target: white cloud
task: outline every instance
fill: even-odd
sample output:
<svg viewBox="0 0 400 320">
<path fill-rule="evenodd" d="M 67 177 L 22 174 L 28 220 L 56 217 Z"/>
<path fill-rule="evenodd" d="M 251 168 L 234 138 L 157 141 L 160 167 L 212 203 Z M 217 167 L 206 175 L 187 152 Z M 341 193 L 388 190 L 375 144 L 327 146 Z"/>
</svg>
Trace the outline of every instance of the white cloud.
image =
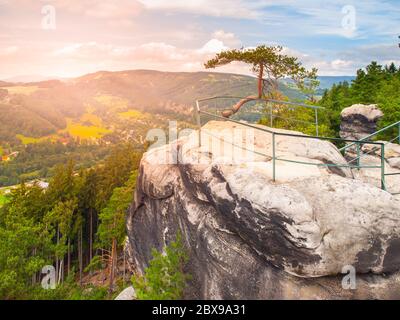
<svg viewBox="0 0 400 320">
<path fill-rule="evenodd" d="M 76 70 L 80 68 L 84 72 L 90 72 L 97 71 L 97 69 L 90 70 L 87 68 L 99 68 L 99 65 L 93 62 L 98 61 L 102 63 L 101 68 L 109 70 L 136 69 L 136 68 L 155 69 L 163 71 L 204 71 L 204 63 L 208 60 L 214 57 L 216 53 L 230 48 L 225 43 L 217 39 L 211 39 L 200 47 L 191 49 L 178 47 L 164 42 L 151 42 L 136 46 L 120 46 L 100 43 L 96 42 L 78 43 L 74 43 L 67 45 L 60 49 L 54 50 L 51 54 L 52 59 L 67 61 L 70 70 Z M 248 73 L 248 66 L 234 64 L 232 65 L 215 71 L 242 72 Z"/>
<path fill-rule="evenodd" d="M 308 0 L 204 0 L 17 0 L 0 0 L 2 16 L 0 38 L 1 71 L 10 75 L 33 68 L 29 73 L 44 73 L 53 74 L 53 69 L 58 68 L 65 72 L 83 73 L 97 70 L 94 68 L 110 69 L 147 68 L 174 71 L 191 71 L 204 70 L 203 63 L 221 50 L 255 45 L 261 43 L 291 45 L 284 51 L 297 57 L 308 67 L 318 67 L 321 74 L 332 75 L 354 74 L 355 70 L 365 66 L 372 60 L 384 63 L 399 60 L 398 40 L 400 8 L 394 2 L 373 0 L 359 2 L 346 0 L 327 0 L 323 2 Z M 43 31 L 40 27 L 41 14 L 40 9 L 41 4 L 53 4 L 57 11 L 57 31 L 52 33 Z M 343 29 L 343 7 L 352 3 L 356 11 L 356 29 Z M 249 67 L 238 62 L 215 70 L 250 74 Z M 366 43 L 379 43 L 365 47 Z M 337 36 L 346 38 L 338 40 Z"/>
<path fill-rule="evenodd" d="M 153 42 L 147 43 L 137 46 L 119 46 L 103 44 L 93 42 L 68 45 L 61 49 L 53 52 L 54 56 L 65 59 L 76 65 L 90 65 L 93 60 L 104 62 L 103 67 L 110 70 L 133 68 L 143 68 L 156 69 L 166 71 L 204 71 L 204 63 L 221 51 L 230 49 L 225 43 L 217 39 L 211 39 L 199 48 L 190 49 L 177 47 L 173 45 L 162 42 Z M 290 48 L 284 47 L 282 53 L 297 57 L 307 68 L 318 67 L 320 75 L 346 75 L 353 74 L 358 67 L 356 62 L 352 59 L 336 59 L 328 60 L 319 58 Z M 225 72 L 245 74 L 252 74 L 249 66 L 242 63 L 232 63 L 214 70 L 217 72 Z"/>
<path fill-rule="evenodd" d="M 389 1 L 372 0 L 359 2 L 344 0 L 327 0 L 323 1 L 303 0 L 282 0 L 278 1 L 271 0 L 178 0 L 137 0 L 148 10 L 172 13 L 186 13 L 218 17 L 225 17 L 254 20 L 273 27 L 274 33 L 285 34 L 331 35 L 349 38 L 360 38 L 375 34 L 387 34 L 400 31 L 400 26 L 397 18 L 400 13 L 400 7 Z"/>
<path fill-rule="evenodd" d="M 219 0 L 217 1 L 207 0 L 137 0 L 141 3 L 149 10 L 161 10 L 171 12 L 181 12 L 206 15 L 218 17 L 228 17 L 250 19 L 256 18 L 260 16 L 260 11 L 258 10 L 265 1 L 249 0 Z"/>
<path fill-rule="evenodd" d="M 221 52 L 221 51 L 229 49 L 222 41 L 215 39 L 211 39 L 213 40 L 208 41 L 203 47 L 198 50 L 199 53 L 204 54 L 215 54 Z"/>
<path fill-rule="evenodd" d="M 0 56 L 11 56 L 15 54 L 19 51 L 19 48 L 16 46 L 8 46 L 10 47 L 0 48 Z"/>
<path fill-rule="evenodd" d="M 241 41 L 237 38 L 235 34 L 231 32 L 227 32 L 221 29 L 216 31 L 215 31 L 212 36 L 213 38 L 221 41 L 228 45 L 230 47 L 237 47 L 242 46 L 241 43 Z"/>
</svg>

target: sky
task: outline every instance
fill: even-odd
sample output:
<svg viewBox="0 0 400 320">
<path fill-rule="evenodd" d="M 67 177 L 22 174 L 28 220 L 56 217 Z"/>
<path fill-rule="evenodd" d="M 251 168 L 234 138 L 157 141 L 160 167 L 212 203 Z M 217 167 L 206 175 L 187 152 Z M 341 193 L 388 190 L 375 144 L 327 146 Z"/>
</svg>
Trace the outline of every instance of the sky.
<svg viewBox="0 0 400 320">
<path fill-rule="evenodd" d="M 349 0 L 328 0 L 322 1 L 300 0 L 93 0 L 0 0 L 0 80 L 23 75 L 36 75 L 60 77 L 74 77 L 102 70 L 115 71 L 119 70 L 146 69 L 166 71 L 204 71 L 203 63 L 222 50 L 237 48 L 251 48 L 261 44 L 282 46 L 285 53 L 296 56 L 308 68 L 317 67 L 320 75 L 354 75 L 357 69 L 364 67 L 371 61 L 377 61 L 383 64 L 394 62 L 400 66 L 400 50 L 398 46 L 400 31 L 400 11 L 399 0 L 378 1 L 374 0 L 353 1 Z M 250 74 L 249 66 L 236 63 L 215 71 Z"/>
</svg>

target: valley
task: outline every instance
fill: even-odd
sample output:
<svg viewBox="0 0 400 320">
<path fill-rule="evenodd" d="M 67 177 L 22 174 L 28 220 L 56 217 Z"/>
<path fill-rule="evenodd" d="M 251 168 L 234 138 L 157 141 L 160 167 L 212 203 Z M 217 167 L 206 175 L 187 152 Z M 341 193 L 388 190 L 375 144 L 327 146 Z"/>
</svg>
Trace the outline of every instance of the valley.
<svg viewBox="0 0 400 320">
<path fill-rule="evenodd" d="M 64 81 L 52 80 L 30 83 L 0 83 L 0 111 L 3 115 L 0 119 L 0 142 L 2 157 L 0 164 L 0 186 L 9 186 L 34 179 L 50 177 L 55 166 L 60 163 L 64 163 L 67 158 L 76 157 L 78 168 L 86 168 L 99 163 L 108 155 L 108 146 L 124 142 L 130 142 L 139 150 L 145 149 L 145 138 L 148 130 L 152 128 L 165 128 L 170 120 L 177 120 L 180 127 L 192 127 L 194 122 L 193 107 L 195 98 L 225 94 L 244 96 L 250 94 L 254 91 L 256 81 L 253 77 L 231 74 L 202 72 L 192 73 L 180 73 L 137 70 L 117 72 L 99 72 Z M 282 84 L 282 92 L 293 98 L 302 98 L 301 93 Z"/>
</svg>

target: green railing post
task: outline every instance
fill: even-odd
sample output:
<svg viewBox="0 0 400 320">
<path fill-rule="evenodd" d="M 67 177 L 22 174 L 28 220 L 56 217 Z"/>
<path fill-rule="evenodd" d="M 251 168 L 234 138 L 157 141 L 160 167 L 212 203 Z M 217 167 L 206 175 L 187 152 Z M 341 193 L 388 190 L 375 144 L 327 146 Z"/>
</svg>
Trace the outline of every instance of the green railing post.
<svg viewBox="0 0 400 320">
<path fill-rule="evenodd" d="M 398 141 L 400 145 L 400 122 L 398 126 L 398 132 L 399 134 Z"/>
<path fill-rule="evenodd" d="M 315 117 L 316 133 L 317 138 L 319 135 L 319 130 L 318 115 L 318 109 L 314 109 L 315 111 Z"/>
<path fill-rule="evenodd" d="M 386 191 L 385 174 L 385 146 L 383 143 L 381 146 L 381 188 Z"/>
<path fill-rule="evenodd" d="M 269 103 L 270 107 L 270 127 L 273 128 L 273 104 L 271 103 Z"/>
<path fill-rule="evenodd" d="M 361 152 L 360 143 L 357 143 L 357 165 L 359 171 L 360 168 L 360 162 Z"/>
<path fill-rule="evenodd" d="M 275 140 L 275 133 L 272 133 L 272 152 L 273 170 L 273 180 L 275 183 L 276 179 L 276 157 Z"/>
</svg>

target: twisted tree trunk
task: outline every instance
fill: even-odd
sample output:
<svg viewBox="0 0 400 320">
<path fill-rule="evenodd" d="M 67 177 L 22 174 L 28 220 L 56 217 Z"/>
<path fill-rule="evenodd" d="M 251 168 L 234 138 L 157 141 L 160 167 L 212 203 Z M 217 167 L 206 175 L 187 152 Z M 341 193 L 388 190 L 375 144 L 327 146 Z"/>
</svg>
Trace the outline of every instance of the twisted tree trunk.
<svg viewBox="0 0 400 320">
<path fill-rule="evenodd" d="M 235 114 L 240 110 L 243 105 L 251 101 L 258 100 L 256 99 L 261 99 L 263 95 L 263 81 L 264 67 L 262 64 L 258 67 L 260 68 L 258 78 L 258 96 L 249 96 L 242 99 L 229 110 L 226 110 L 222 112 L 222 116 L 226 118 L 228 118 Z"/>
</svg>

